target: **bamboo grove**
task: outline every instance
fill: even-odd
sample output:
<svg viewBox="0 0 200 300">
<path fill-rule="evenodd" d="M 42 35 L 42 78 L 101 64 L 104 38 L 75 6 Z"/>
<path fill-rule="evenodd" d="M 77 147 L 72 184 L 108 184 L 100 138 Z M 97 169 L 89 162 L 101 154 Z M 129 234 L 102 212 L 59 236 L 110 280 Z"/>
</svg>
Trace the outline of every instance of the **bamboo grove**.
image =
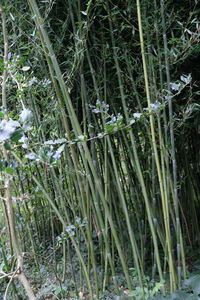
<svg viewBox="0 0 200 300">
<path fill-rule="evenodd" d="M 140 299 L 145 299 L 146 275 L 161 284 L 160 292 L 164 295 L 181 287 L 198 255 L 200 240 L 199 207 L 199 182 L 200 178 L 199 163 L 199 67 L 200 33 L 198 1 L 190 1 L 138 0 L 132 1 L 90 0 L 6 1 L 0 0 L 1 22 L 1 55 L 0 62 L 2 95 L 0 133 L 1 154 L 0 167 L 1 171 L 0 242 L 0 293 L 4 294 L 4 299 L 36 299 L 38 291 L 34 282 L 33 270 L 41 271 L 41 266 L 45 265 L 49 272 L 53 272 L 60 286 L 69 278 L 73 278 L 75 295 L 81 290 L 86 291 L 90 299 L 111 299 L 99 297 L 111 284 L 116 295 L 119 291 L 121 277 L 125 288 L 131 291 L 135 289 L 130 272 L 133 268 L 141 291 Z M 22 285 L 26 295 L 22 298 Z"/>
</svg>

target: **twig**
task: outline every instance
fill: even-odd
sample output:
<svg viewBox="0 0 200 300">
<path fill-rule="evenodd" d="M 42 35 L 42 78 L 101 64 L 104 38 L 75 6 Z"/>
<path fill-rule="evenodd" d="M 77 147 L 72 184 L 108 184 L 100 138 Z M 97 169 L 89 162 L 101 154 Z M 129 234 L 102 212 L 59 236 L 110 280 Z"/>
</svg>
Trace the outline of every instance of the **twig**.
<svg viewBox="0 0 200 300">
<path fill-rule="evenodd" d="M 13 273 L 6 288 L 3 300 L 6 300 L 7 298 L 8 290 L 11 284 L 13 279 L 17 273 L 18 271 L 18 269 L 14 272 Z"/>
<path fill-rule="evenodd" d="M 9 273 L 5 274 L 7 273 L 2 273 L 5 275 L 0 276 L 0 279 L 2 279 L 6 277 L 8 277 L 10 278 L 10 276 L 14 275 L 12 274 L 16 272 L 11 272 Z"/>
</svg>

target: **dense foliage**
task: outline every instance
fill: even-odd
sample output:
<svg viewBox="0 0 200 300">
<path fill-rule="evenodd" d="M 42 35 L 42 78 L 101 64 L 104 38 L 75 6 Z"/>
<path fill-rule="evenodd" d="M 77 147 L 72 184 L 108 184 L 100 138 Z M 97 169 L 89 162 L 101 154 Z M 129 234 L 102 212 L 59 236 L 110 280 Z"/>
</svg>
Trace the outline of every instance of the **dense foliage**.
<svg viewBox="0 0 200 300">
<path fill-rule="evenodd" d="M 198 269 L 198 260 L 200 241 L 200 223 L 199 219 L 200 203 L 200 158 L 199 154 L 200 114 L 199 90 L 200 78 L 200 30 L 198 1 L 95 0 L 46 0 L 42 1 L 30 0 L 0 0 L 1 17 L 0 58 L 2 101 L 0 116 L 0 189 L 1 193 L 0 212 L 0 299 L 29 299 L 121 299 L 126 296 L 135 299 L 199 299 L 200 289 Z M 196 273 L 188 279 L 190 272 Z"/>
</svg>

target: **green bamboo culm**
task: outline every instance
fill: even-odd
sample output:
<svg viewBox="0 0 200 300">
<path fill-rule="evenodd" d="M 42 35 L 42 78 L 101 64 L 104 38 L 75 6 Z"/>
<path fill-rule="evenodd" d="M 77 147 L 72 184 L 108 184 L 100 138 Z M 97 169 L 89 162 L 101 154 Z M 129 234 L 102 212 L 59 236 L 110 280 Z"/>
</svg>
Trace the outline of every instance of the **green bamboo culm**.
<svg viewBox="0 0 200 300">
<path fill-rule="evenodd" d="M 196 70 L 192 70 L 192 81 L 187 83 L 186 75 L 179 77 L 179 72 L 189 73 L 190 62 L 194 59 L 193 50 L 198 51 L 196 12 L 195 7 L 191 13 L 182 14 L 185 2 L 180 9 L 177 4 L 163 0 L 145 1 L 84 1 L 78 0 L 56 1 L 16 0 L 11 7 L 6 0 L 2 0 L 7 18 L 9 49 L 5 51 L 10 60 L 1 65 L 2 75 L 2 94 L 3 106 L 7 111 L 1 110 L 1 134 L 4 117 L 18 122 L 17 131 L 6 141 L 9 157 L 1 151 L 0 163 L 1 177 L 9 181 L 9 203 L 16 222 L 16 229 L 27 273 L 37 297 L 46 292 L 46 281 L 50 280 L 49 290 L 59 298 L 70 297 L 80 298 L 82 294 L 89 299 L 117 298 L 130 291 L 144 300 L 160 286 L 158 298 L 181 287 L 182 282 L 193 268 L 199 243 L 200 229 L 198 218 L 199 205 L 198 136 L 199 110 L 197 85 Z M 15 266 L 15 253 L 9 226 L 5 234 L 3 225 L 8 218 L 4 184 L 1 188 L 0 229 L 2 251 L 0 257 L 9 277 Z M 7 284 L 8 278 L 3 274 L 1 278 L 6 290 L 5 297 L 24 297 L 16 284 L 17 275 Z M 26 108 L 31 115 L 30 127 L 27 132 L 20 116 Z M 48 276 L 44 278 L 40 271 L 41 266 L 54 275 L 55 283 Z M 36 289 L 34 275 L 41 280 L 41 288 Z M 44 257 L 48 257 L 49 264 L 44 263 Z M 29 252 L 34 258 L 29 262 Z M 22 140 L 17 140 L 22 133 Z"/>
<path fill-rule="evenodd" d="M 183 241 L 182 236 L 182 232 L 180 224 L 179 209 L 178 189 L 177 184 L 178 186 L 177 179 L 177 166 L 175 150 L 174 126 L 173 115 L 172 100 L 170 96 L 168 100 L 169 115 L 170 137 L 171 151 L 171 155 L 173 175 L 173 191 L 172 191 L 174 202 L 174 206 L 176 221 L 176 234 L 177 244 L 176 248 L 177 252 L 177 266 L 178 282 L 179 288 L 181 285 L 181 277 L 182 270 L 183 267 L 183 277 L 186 278 L 186 273 L 185 258 Z M 160 2 L 161 17 L 162 19 L 163 38 L 164 50 L 165 66 L 167 83 L 167 87 L 170 92 L 171 87 L 170 86 L 170 74 L 168 56 L 168 50 L 166 30 L 165 17 L 164 5 L 164 1 L 162 0 Z M 181 262 L 182 263 L 182 267 L 181 269 Z"/>
<path fill-rule="evenodd" d="M 165 227 L 166 242 L 167 248 L 167 255 L 169 267 L 170 281 L 170 290 L 173 291 L 176 289 L 177 283 L 176 274 L 174 266 L 174 262 L 172 254 L 172 243 L 171 239 L 169 213 L 168 203 L 168 199 L 166 199 L 164 191 L 162 174 L 161 170 L 160 161 L 157 148 L 157 144 L 155 134 L 154 119 L 153 114 L 150 113 L 150 124 L 152 140 L 153 151 L 154 151 L 156 165 L 161 195 L 162 207 L 164 221 Z M 145 88 L 147 100 L 147 102 L 149 110 L 151 110 L 151 103 L 149 87 L 149 83 L 147 69 L 146 59 L 145 54 L 145 50 L 143 34 L 142 23 L 140 3 L 140 0 L 137 0 L 137 11 L 140 42 L 142 59 L 144 75 Z M 161 270 L 160 273 L 161 279 L 163 279 L 163 276 L 161 274 Z"/>
<path fill-rule="evenodd" d="M 71 123 L 76 134 L 76 136 L 81 136 L 82 132 L 71 102 L 71 100 L 66 86 L 63 79 L 58 63 L 51 44 L 47 34 L 44 28 L 44 24 L 38 9 L 36 2 L 33 0 L 29 0 L 28 2 L 33 12 L 36 17 L 35 18 L 36 25 L 41 34 L 45 44 L 46 49 L 48 49 L 48 54 L 52 62 L 53 67 L 61 90 L 64 101 L 70 117 Z M 102 188 L 101 183 L 96 172 L 94 168 L 92 159 L 88 149 L 86 143 L 83 143 L 84 151 L 85 151 L 84 155 L 83 160 L 84 165 L 86 166 L 88 161 L 89 166 L 94 177 L 97 189 L 98 189 L 99 195 L 103 203 L 105 210 L 109 212 L 109 209 L 106 202 Z M 116 244 L 125 275 L 127 283 L 129 288 L 131 288 L 130 277 L 129 279 L 128 269 L 125 260 L 123 252 L 120 245 L 119 239 L 116 232 L 112 218 L 110 213 L 108 213 L 108 218 L 111 228 L 114 239 Z M 101 218 L 100 211 L 97 205 L 96 207 L 100 220 Z M 90 285 L 89 280 L 88 274 L 86 275 L 88 286 Z M 106 244 L 106 238 L 103 227 L 102 226 L 104 238 Z M 90 179 L 90 185 L 93 186 L 93 184 Z M 85 274 L 87 273 L 84 266 Z"/>
</svg>

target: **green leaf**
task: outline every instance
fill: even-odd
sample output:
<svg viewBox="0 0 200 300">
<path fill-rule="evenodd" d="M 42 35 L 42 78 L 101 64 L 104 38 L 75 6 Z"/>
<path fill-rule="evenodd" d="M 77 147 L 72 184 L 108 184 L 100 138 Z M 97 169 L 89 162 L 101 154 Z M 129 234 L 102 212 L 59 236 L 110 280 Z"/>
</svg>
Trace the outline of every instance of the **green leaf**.
<svg viewBox="0 0 200 300">
<path fill-rule="evenodd" d="M 187 294 L 186 292 L 182 291 L 177 291 L 173 293 L 172 296 L 172 300 L 190 300 L 188 299 L 192 300 L 192 299 L 194 300 L 193 296 L 195 295 Z M 197 300 L 196 297 L 195 299 Z"/>
<path fill-rule="evenodd" d="M 5 170 L 7 174 L 12 175 L 16 172 L 15 171 L 13 168 L 9 167 L 8 166 Z"/>
<path fill-rule="evenodd" d="M 165 296 L 158 295 L 152 298 L 147 299 L 150 300 L 198 300 L 197 296 L 193 294 L 186 293 L 185 291 L 179 290 L 177 291 L 176 291 L 172 294 L 168 294 L 168 295 L 164 297 Z"/>
<path fill-rule="evenodd" d="M 19 129 L 15 131 L 11 136 L 11 140 L 14 142 L 18 141 L 23 135 L 23 130 L 21 129 Z"/>
<path fill-rule="evenodd" d="M 0 171 L 3 171 L 5 168 L 6 165 L 5 162 L 6 164 L 5 160 L 1 159 L 0 160 Z"/>
<path fill-rule="evenodd" d="M 11 111 L 9 113 L 9 118 L 13 119 L 14 117 L 14 113 L 15 112 Z"/>
<path fill-rule="evenodd" d="M 4 146 L 6 150 L 12 150 L 12 148 L 9 142 L 4 142 Z"/>
<path fill-rule="evenodd" d="M 150 292 L 151 296 L 154 296 L 164 285 L 164 281 L 163 281 L 156 283 L 156 284 L 152 291 Z"/>
<path fill-rule="evenodd" d="M 187 287 L 192 288 L 193 292 L 197 295 L 199 295 L 200 293 L 200 274 L 196 274 L 198 275 L 193 276 L 188 279 L 184 281 L 184 286 Z"/>
<path fill-rule="evenodd" d="M 142 296 L 145 292 L 145 295 L 148 291 L 147 287 L 145 291 L 145 288 L 143 292 L 143 289 L 140 287 L 136 287 L 136 290 L 132 291 L 128 294 L 129 297 L 140 296 Z"/>
<path fill-rule="evenodd" d="M 106 124 L 106 131 L 109 133 L 113 132 L 116 128 L 116 126 L 114 125 Z"/>
</svg>

